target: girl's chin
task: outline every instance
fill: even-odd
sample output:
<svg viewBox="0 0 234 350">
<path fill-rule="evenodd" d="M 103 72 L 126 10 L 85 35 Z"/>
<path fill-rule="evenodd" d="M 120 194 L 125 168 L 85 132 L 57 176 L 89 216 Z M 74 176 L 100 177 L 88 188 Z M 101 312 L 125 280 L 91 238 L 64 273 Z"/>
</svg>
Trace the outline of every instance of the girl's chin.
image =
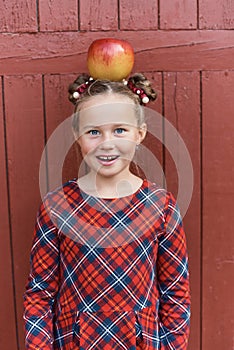
<svg viewBox="0 0 234 350">
<path fill-rule="evenodd" d="M 129 170 L 129 165 L 125 165 L 127 166 L 119 168 L 115 167 L 115 168 L 111 166 L 102 166 L 95 169 L 93 167 L 91 170 L 95 175 L 96 176 L 102 176 L 107 178 L 116 176 L 122 174 L 120 173 L 126 174 L 126 170 Z"/>
</svg>

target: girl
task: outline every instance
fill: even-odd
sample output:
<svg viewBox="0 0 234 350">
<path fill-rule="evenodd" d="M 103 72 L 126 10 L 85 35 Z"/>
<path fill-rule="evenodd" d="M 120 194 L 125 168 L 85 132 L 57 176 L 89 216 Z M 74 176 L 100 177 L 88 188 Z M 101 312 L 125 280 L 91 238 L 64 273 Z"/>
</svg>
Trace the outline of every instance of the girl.
<svg viewBox="0 0 234 350">
<path fill-rule="evenodd" d="M 73 132 L 89 170 L 86 175 L 71 180 L 46 195 L 38 210 L 31 253 L 31 268 L 24 298 L 25 342 L 27 349 L 100 349 L 104 350 L 115 349 L 133 350 L 138 349 L 178 349 L 182 350 L 187 348 L 190 313 L 190 299 L 186 242 L 179 210 L 173 195 L 155 184 L 132 173 L 130 167 L 136 148 L 144 139 L 147 131 L 141 104 L 157 97 L 147 80 L 142 74 L 135 74 L 127 83 L 98 80 L 94 81 L 86 75 L 82 75 L 69 87 L 70 99 L 76 106 L 73 122 Z"/>
</svg>

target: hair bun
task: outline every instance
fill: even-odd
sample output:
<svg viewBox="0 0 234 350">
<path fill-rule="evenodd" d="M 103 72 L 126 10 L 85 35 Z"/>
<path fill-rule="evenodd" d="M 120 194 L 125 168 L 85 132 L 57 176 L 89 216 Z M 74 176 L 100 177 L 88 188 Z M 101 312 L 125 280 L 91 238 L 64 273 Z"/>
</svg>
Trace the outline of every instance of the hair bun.
<svg viewBox="0 0 234 350">
<path fill-rule="evenodd" d="M 128 80 L 131 81 L 136 88 L 142 89 L 149 99 L 150 101 L 154 101 L 157 97 L 157 95 L 156 91 L 152 88 L 151 83 L 142 73 L 136 73 L 131 76 L 130 76 Z"/>
<path fill-rule="evenodd" d="M 76 99 L 73 94 L 77 91 L 80 86 L 87 83 L 89 81 L 90 77 L 88 74 L 84 73 L 80 75 L 79 75 L 74 82 L 69 85 L 68 90 L 69 95 L 68 96 L 69 101 L 73 103 L 75 105 L 77 101 L 77 97 Z"/>
</svg>

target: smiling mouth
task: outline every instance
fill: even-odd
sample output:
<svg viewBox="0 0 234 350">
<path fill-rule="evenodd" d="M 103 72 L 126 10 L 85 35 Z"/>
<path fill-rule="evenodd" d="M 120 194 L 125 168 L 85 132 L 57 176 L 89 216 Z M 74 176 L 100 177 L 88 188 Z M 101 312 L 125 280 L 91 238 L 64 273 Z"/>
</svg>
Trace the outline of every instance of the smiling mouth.
<svg viewBox="0 0 234 350">
<path fill-rule="evenodd" d="M 120 156 L 116 155 L 112 155 L 114 156 L 97 156 L 98 159 L 102 161 L 112 161 L 118 158 Z"/>
</svg>

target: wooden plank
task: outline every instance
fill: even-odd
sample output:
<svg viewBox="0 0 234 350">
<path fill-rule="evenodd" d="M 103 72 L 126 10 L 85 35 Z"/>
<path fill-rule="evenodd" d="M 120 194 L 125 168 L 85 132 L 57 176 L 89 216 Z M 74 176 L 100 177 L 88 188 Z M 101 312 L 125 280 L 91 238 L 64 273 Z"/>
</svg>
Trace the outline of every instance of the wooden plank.
<svg viewBox="0 0 234 350">
<path fill-rule="evenodd" d="M 134 71 L 180 71 L 203 70 L 211 70 L 234 69 L 234 49 L 233 45 L 234 39 L 234 31 L 203 31 L 183 30 L 181 31 L 157 31 L 157 36 L 155 31 L 136 31 L 108 32 L 108 36 L 128 40 L 133 46 L 136 54 Z M 26 34 L 6 35 L 0 35 L 0 42 L 2 59 L 0 63 L 0 74 L 23 74 L 28 73 L 33 74 L 40 73 L 57 74 L 79 72 L 87 71 L 86 61 L 88 48 L 93 40 L 107 36 L 105 32 L 86 32 L 82 33 L 76 32 L 63 32 L 59 33 L 40 33 L 33 35 Z"/>
<path fill-rule="evenodd" d="M 44 133 L 43 124 L 43 110 L 42 97 L 41 76 L 5 76 L 5 97 L 6 119 L 8 163 L 9 175 L 10 201 L 11 222 L 14 260 L 15 282 L 16 299 L 20 341 L 20 348 L 24 349 L 22 318 L 22 298 L 29 269 L 29 253 L 31 246 L 32 238 L 32 234 L 35 222 L 36 212 L 39 206 L 40 199 L 38 181 L 39 162 L 43 148 Z"/>
<path fill-rule="evenodd" d="M 162 105 L 162 73 L 155 72 L 151 72 L 145 73 L 144 71 L 145 76 L 151 81 L 153 88 L 158 92 L 158 97 L 156 101 L 150 103 L 145 109 L 145 119 L 147 126 L 147 134 L 145 139 L 140 147 L 140 150 L 136 152 L 136 160 L 139 164 L 140 168 L 147 179 L 158 184 L 159 186 L 163 186 L 164 180 L 163 157 L 163 148 L 161 140 L 163 132 L 162 129 L 163 126 L 161 121 Z"/>
<path fill-rule="evenodd" d="M 142 2 L 141 0 L 119 0 L 119 9 L 120 19 L 119 17 L 120 25 L 120 30 L 149 30 L 158 28 L 158 10 L 157 1 L 151 0 L 146 1 Z"/>
<path fill-rule="evenodd" d="M 234 2 L 229 0 L 221 0 L 223 1 L 215 0 L 199 0 L 199 29 L 234 29 Z"/>
<path fill-rule="evenodd" d="M 83 30 L 91 31 L 104 30 L 102 31 L 109 30 L 118 30 L 118 9 L 116 0 L 87 0 L 85 1 L 80 1 L 80 29 Z"/>
<path fill-rule="evenodd" d="M 61 169 L 57 170 L 59 161 L 61 160 L 63 150 L 66 150 L 67 140 L 67 129 L 72 130 L 70 124 L 66 126 L 59 136 L 57 137 L 58 145 L 57 147 L 50 147 L 50 138 L 53 132 L 56 132 L 56 128 L 64 124 L 64 121 L 71 117 L 74 107 L 68 99 L 68 87 L 75 79 L 77 75 L 47 75 L 44 77 L 45 95 L 45 107 L 46 115 L 47 137 L 49 144 L 47 152 L 48 156 L 48 176 L 49 190 L 53 189 L 70 179 L 78 176 L 78 170 L 81 160 L 81 155 L 77 150 L 77 145 L 74 144 L 65 151 L 65 156 L 63 160 L 63 165 Z"/>
<path fill-rule="evenodd" d="M 197 29 L 197 0 L 172 0 L 166 1 L 160 0 L 160 29 Z"/>
<path fill-rule="evenodd" d="M 201 257 L 200 246 L 201 242 L 200 235 L 200 212 L 201 208 L 200 203 L 201 194 L 200 185 L 200 173 L 201 169 L 200 150 L 200 79 L 199 72 L 183 72 L 175 73 L 171 72 L 164 74 L 164 98 L 165 116 L 170 123 L 174 126 L 179 134 L 183 139 L 189 152 L 193 164 L 194 180 L 194 185 L 192 198 L 187 212 L 184 218 L 184 225 L 187 237 L 191 289 L 192 303 L 191 331 L 190 335 L 189 346 L 190 350 L 196 350 L 200 348 L 200 298 L 201 278 L 200 273 Z M 177 142 L 173 146 L 173 154 L 170 154 L 166 148 L 165 153 L 165 167 L 167 187 L 176 197 L 178 192 L 178 170 L 177 166 L 182 166 L 184 170 L 186 164 L 181 163 L 182 148 L 180 149 Z M 172 136 L 167 127 L 165 125 L 165 143 L 169 142 Z M 187 192 L 187 185 L 183 182 L 185 196 Z"/>
<path fill-rule="evenodd" d="M 1 329 L 0 346 L 1 349 L 17 349 L 17 343 L 15 318 L 14 295 L 13 281 L 12 264 L 9 221 L 8 208 L 7 177 L 6 172 L 6 163 L 5 144 L 4 119 L 2 97 L 2 85 L 1 83 L 0 92 L 0 165 L 0 191 L 1 195 L 0 206 L 0 239 L 1 243 L 0 248 L 0 265 L 1 287 L 2 285 L 0 296 L 0 331 Z"/>
<path fill-rule="evenodd" d="M 203 190 L 203 308 L 203 349 L 210 349 L 217 350 L 221 348 L 226 349 L 233 349 L 234 309 L 234 301 L 233 297 L 234 291 L 233 277 L 234 255 L 234 243 L 233 226 L 234 222 L 233 209 L 233 196 L 234 192 L 233 185 L 234 157 L 233 159 L 234 141 L 234 127 L 233 118 L 234 102 L 233 97 L 234 71 L 230 72 L 204 72 L 203 77 Z"/>
<path fill-rule="evenodd" d="M 1 5 L 0 18 L 0 32 L 35 32 L 38 30 L 36 8 L 36 0 L 12 0 L 10 1 L 2 1 Z"/>
<path fill-rule="evenodd" d="M 52 0 L 39 0 L 40 31 L 61 31 L 78 30 L 78 4 L 77 0 L 65 0 L 67 1 L 59 0 L 56 1 Z"/>
</svg>

